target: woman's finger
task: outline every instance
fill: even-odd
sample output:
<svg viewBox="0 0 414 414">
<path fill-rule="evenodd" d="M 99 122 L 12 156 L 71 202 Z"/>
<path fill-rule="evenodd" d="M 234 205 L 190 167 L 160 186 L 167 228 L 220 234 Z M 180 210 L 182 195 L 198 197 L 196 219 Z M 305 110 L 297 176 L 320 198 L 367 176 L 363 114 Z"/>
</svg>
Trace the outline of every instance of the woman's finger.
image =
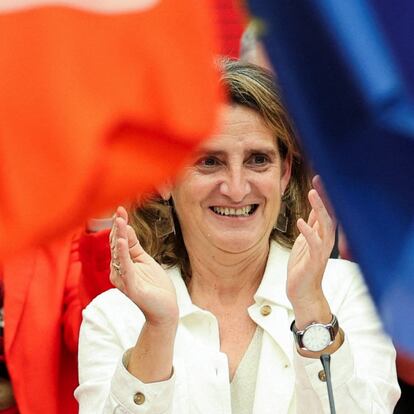
<svg viewBox="0 0 414 414">
<path fill-rule="evenodd" d="M 124 283 L 127 284 L 127 280 L 134 276 L 134 264 L 130 256 L 127 239 L 119 237 L 117 241 L 116 247 L 117 251 L 119 268 L 115 269 L 117 274 L 122 278 Z"/>
<path fill-rule="evenodd" d="M 128 245 L 130 256 L 133 262 L 138 263 L 150 263 L 153 259 L 145 251 L 142 247 L 134 230 L 131 226 L 127 225 L 127 233 Z"/>
<path fill-rule="evenodd" d="M 126 210 L 123 206 L 119 206 L 116 211 L 116 216 L 119 217 L 123 218 L 127 223 L 128 221 L 128 214 Z"/>
<path fill-rule="evenodd" d="M 127 224 L 126 220 L 122 217 L 118 215 L 115 219 L 114 224 L 115 237 L 114 241 L 116 244 L 119 239 L 123 239 L 127 240 Z"/>
<path fill-rule="evenodd" d="M 120 221 L 118 221 L 118 225 L 116 224 L 117 220 L 117 218 L 120 218 L 124 220 L 126 225 L 128 219 L 128 215 L 124 207 L 120 206 L 119 206 L 116 211 L 113 218 L 113 224 L 110 233 L 109 238 L 111 249 L 112 251 L 115 246 L 116 241 L 117 237 L 117 232 L 119 225 Z"/>
<path fill-rule="evenodd" d="M 113 229 L 113 235 L 111 243 L 111 249 L 112 267 L 115 272 L 120 275 L 124 274 L 126 270 L 132 267 L 132 261 L 130 257 L 128 248 L 121 247 L 125 244 L 128 246 L 127 233 L 127 224 L 124 218 L 120 216 L 115 218 Z"/>
<path fill-rule="evenodd" d="M 334 233 L 335 229 L 335 225 L 318 193 L 314 188 L 309 193 L 309 200 L 311 204 L 312 208 L 315 212 L 316 217 L 318 226 L 317 227 L 318 232 L 321 238 L 323 238 L 327 236 L 331 237 Z"/>
<path fill-rule="evenodd" d="M 314 188 L 318 193 L 329 214 L 333 221 L 336 221 L 336 218 L 334 210 L 327 194 L 321 178 L 319 175 L 315 175 L 312 180 L 312 184 Z"/>
<path fill-rule="evenodd" d="M 315 224 L 317 220 L 317 217 L 315 211 L 312 209 L 310 213 L 308 218 L 307 223 L 310 227 L 314 227 Z"/>
<path fill-rule="evenodd" d="M 114 219 L 109 236 L 109 241 L 111 249 L 111 253 L 112 252 L 114 247 L 115 247 L 116 231 L 115 219 Z"/>
<path fill-rule="evenodd" d="M 310 249 L 310 253 L 313 257 L 313 253 L 318 251 L 320 248 L 321 244 L 321 240 L 319 236 L 317 231 L 306 223 L 301 217 L 297 222 L 297 226 L 301 234 L 302 234 L 306 241 Z"/>
<path fill-rule="evenodd" d="M 117 226 L 115 222 L 114 223 L 111 231 L 110 240 L 111 253 L 110 274 L 110 282 L 117 288 L 122 291 L 124 290 L 124 284 L 122 278 L 122 268 L 120 263 L 119 258 L 117 243 Z"/>
<path fill-rule="evenodd" d="M 123 292 L 125 292 L 125 284 L 123 279 L 121 275 L 116 269 L 117 268 L 113 267 L 113 262 L 111 262 L 111 269 L 109 278 L 112 285 L 118 289 Z M 116 261 L 115 264 L 117 264 Z"/>
</svg>

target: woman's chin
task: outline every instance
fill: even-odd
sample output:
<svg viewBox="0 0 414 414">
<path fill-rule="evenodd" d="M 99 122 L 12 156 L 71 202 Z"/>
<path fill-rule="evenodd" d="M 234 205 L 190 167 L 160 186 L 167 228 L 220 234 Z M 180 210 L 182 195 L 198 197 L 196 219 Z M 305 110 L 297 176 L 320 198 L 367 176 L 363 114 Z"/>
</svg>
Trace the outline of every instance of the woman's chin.
<svg viewBox="0 0 414 414">
<path fill-rule="evenodd" d="M 232 254 L 242 253 L 248 251 L 257 246 L 257 238 L 237 237 L 222 237 L 212 242 L 216 247 L 222 251 Z"/>
</svg>

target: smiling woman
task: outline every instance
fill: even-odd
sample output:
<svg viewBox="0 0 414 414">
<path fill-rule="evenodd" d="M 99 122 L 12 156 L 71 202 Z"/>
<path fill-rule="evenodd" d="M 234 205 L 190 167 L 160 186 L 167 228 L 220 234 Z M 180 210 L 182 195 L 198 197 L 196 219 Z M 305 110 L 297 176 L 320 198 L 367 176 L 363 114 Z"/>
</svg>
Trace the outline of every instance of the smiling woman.
<svg viewBox="0 0 414 414">
<path fill-rule="evenodd" d="M 226 226 L 238 232 L 240 236 L 230 235 L 230 243 L 225 243 L 224 250 L 236 248 L 235 241 L 245 242 L 242 233 L 252 229 L 264 233 L 253 240 L 253 244 L 261 243 L 268 244 L 269 237 L 285 247 L 291 248 L 299 233 L 296 222 L 300 217 L 307 217 L 310 211 L 307 195 L 311 187 L 308 168 L 300 152 L 289 118 L 281 102 L 278 89 L 269 73 L 248 65 L 243 65 L 236 61 L 225 61 L 221 80 L 228 91 L 230 102 L 222 112 L 223 124 L 220 131 L 202 146 L 193 157 L 193 164 L 187 166 L 174 189 L 165 187 L 161 197 L 155 197 L 139 208 L 132 210 L 131 224 L 135 230 L 145 251 L 159 262 L 170 266 L 179 264 L 186 280 L 192 273 L 182 236 L 185 232 L 189 243 L 192 238 L 199 238 L 204 243 L 214 243 L 212 236 L 215 228 L 217 237 L 224 237 Z M 156 222 L 166 215 L 165 199 L 174 204 L 174 209 L 168 209 L 177 224 L 177 234 L 170 234 L 161 240 L 152 234 Z M 231 209 L 241 209 L 245 209 L 243 215 L 231 220 Z M 278 223 L 278 213 L 282 204 L 283 213 L 279 217 L 279 222 L 285 220 L 286 226 L 281 232 Z M 221 221 L 215 219 L 211 212 L 227 217 Z M 257 220 L 267 221 L 267 226 L 259 226 Z M 186 196 L 192 199 L 180 201 Z M 238 226 L 243 221 L 247 226 Z M 257 80 L 252 82 L 253 73 Z M 208 219 L 212 221 L 211 228 Z"/>
<path fill-rule="evenodd" d="M 319 358 L 322 353 L 332 354 L 333 385 L 338 413 L 391 413 L 399 394 L 395 371 L 395 351 L 384 333 L 357 267 L 347 261 L 328 259 L 334 242 L 335 225 L 317 191 L 310 188 L 309 176 L 271 74 L 255 66 L 232 61 L 223 63 L 222 80 L 229 92 L 229 103 L 224 107 L 221 128 L 200 148 L 174 185 L 165 185 L 159 195 L 133 211 L 129 226 L 127 212 L 120 206 L 111 235 L 112 262 L 111 279 L 116 288 L 98 297 L 84 312 L 79 351 L 80 385 L 76 392 L 82 414 L 112 413 L 119 408 L 128 413 L 222 414 L 327 413 L 329 409 Z"/>
<path fill-rule="evenodd" d="M 184 240 L 190 245 L 205 252 L 214 249 L 236 253 L 253 249 L 266 250 L 269 242 L 269 237 L 277 218 L 282 195 L 286 188 L 290 177 L 290 158 L 282 160 L 277 149 L 277 141 L 260 116 L 254 110 L 238 105 L 229 105 L 225 110 L 223 127 L 219 135 L 215 136 L 204 145 L 198 159 L 193 166 L 187 168 L 170 193 L 162 195 L 167 198 L 171 194 Z M 198 254 L 189 248 L 189 254 Z"/>
</svg>

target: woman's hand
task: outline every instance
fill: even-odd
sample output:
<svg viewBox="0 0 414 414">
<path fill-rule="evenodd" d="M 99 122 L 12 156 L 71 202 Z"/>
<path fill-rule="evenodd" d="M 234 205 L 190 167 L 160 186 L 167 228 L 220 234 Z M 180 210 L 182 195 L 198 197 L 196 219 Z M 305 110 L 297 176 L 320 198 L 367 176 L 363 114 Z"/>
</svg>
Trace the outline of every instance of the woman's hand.
<svg viewBox="0 0 414 414">
<path fill-rule="evenodd" d="M 112 283 L 135 303 L 145 315 L 146 322 L 142 328 L 136 344 L 130 351 L 126 367 L 130 373 L 145 383 L 164 381 L 171 377 L 174 344 L 179 315 L 175 289 L 164 269 L 150 256 L 146 253 L 140 244 L 133 228 L 127 224 L 128 216 L 126 210 L 122 207 L 118 207 L 113 227 L 110 235 L 111 247 L 111 269 L 110 278 Z"/>
<path fill-rule="evenodd" d="M 147 323 L 153 326 L 173 326 L 177 324 L 178 318 L 178 308 L 175 289 L 170 279 L 163 268 L 150 256 L 146 253 L 140 244 L 133 228 L 127 224 L 128 216 L 126 210 L 122 207 L 118 207 L 113 227 L 110 234 L 111 250 L 111 268 L 110 279 L 113 285 L 120 290 L 136 304 L 145 315 Z"/>
<path fill-rule="evenodd" d="M 288 264 L 287 295 L 292 304 L 295 314 L 296 325 L 298 329 L 302 329 L 310 323 L 316 321 L 324 323 L 329 323 L 331 319 L 330 309 L 322 290 L 322 279 L 335 239 L 335 220 L 329 213 L 320 195 L 323 191 L 319 177 L 315 177 L 313 182 L 315 189 L 310 190 L 308 196 L 312 209 L 306 223 L 302 218 L 298 220 L 297 225 L 300 233 L 293 246 Z"/>
</svg>

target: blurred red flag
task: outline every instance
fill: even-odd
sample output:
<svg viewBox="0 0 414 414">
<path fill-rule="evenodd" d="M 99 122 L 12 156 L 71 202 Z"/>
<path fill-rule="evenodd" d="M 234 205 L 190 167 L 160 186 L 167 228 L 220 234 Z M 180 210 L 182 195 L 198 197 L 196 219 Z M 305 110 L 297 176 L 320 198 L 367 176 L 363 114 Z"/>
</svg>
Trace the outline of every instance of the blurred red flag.
<svg viewBox="0 0 414 414">
<path fill-rule="evenodd" d="M 107 0 L 83 2 L 79 0 L 3 0 L 0 7 L 0 256 L 26 245 L 63 232 L 88 217 L 125 199 L 148 190 L 178 169 L 193 148 L 212 131 L 221 95 L 213 60 L 216 47 L 210 1 L 138 0 Z"/>
</svg>

